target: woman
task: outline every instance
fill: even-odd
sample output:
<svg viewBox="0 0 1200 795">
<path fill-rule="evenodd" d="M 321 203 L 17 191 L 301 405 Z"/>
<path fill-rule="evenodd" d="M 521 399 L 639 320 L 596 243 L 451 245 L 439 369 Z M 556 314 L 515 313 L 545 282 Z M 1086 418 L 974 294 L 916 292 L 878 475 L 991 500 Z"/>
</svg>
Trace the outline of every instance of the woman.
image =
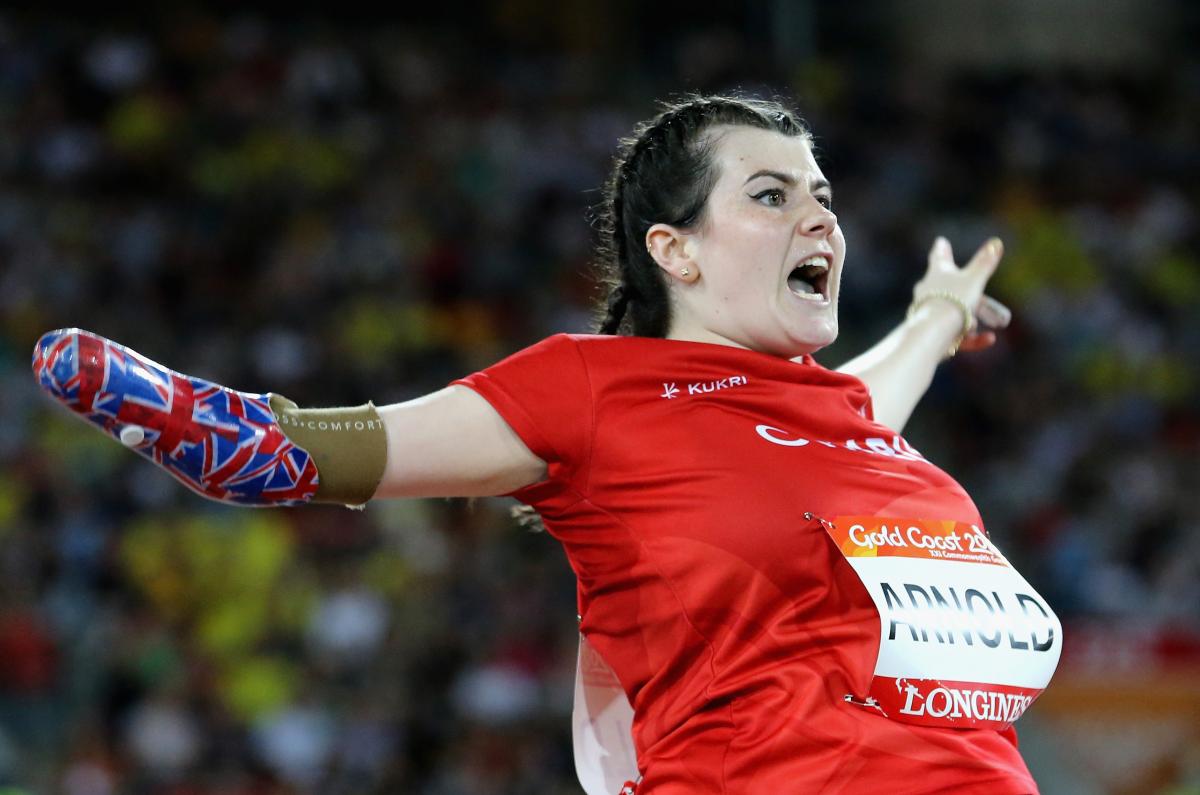
<svg viewBox="0 0 1200 795">
<path fill-rule="evenodd" d="M 380 408 L 304 410 L 276 395 L 247 395 L 170 372 L 86 331 L 53 332 L 38 343 L 33 366 L 47 391 L 207 496 L 250 505 L 298 504 L 314 499 L 355 504 L 386 497 L 512 495 L 536 509 L 548 531 L 563 543 L 578 580 L 581 662 L 576 725 L 577 765 L 587 792 L 688 793 L 879 792 L 1031 793 L 1037 789 L 1017 751 L 1012 723 L 1048 682 L 1060 653 L 1061 628 L 1043 601 L 990 544 L 975 506 L 961 488 L 898 434 L 946 352 L 989 344 L 991 336 L 975 333 L 975 311 L 991 307 L 982 292 L 1002 253 L 993 240 L 959 270 L 944 240 L 936 243 L 905 324 L 838 373 L 817 365 L 811 354 L 834 341 L 845 244 L 808 131 L 778 104 L 725 97 L 692 97 L 669 107 L 624 143 L 607 190 L 606 250 L 612 285 L 599 335 L 556 335 L 424 398 Z M 632 750 L 622 726 L 632 704 Z"/>
</svg>

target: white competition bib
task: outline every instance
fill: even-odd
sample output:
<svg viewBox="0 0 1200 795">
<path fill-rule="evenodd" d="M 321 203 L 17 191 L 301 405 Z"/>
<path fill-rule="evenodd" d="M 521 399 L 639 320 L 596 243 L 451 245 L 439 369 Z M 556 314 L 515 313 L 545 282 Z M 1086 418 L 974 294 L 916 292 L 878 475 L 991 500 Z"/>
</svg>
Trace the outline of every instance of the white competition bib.
<svg viewBox="0 0 1200 795">
<path fill-rule="evenodd" d="M 930 726 L 1003 729 L 1012 724 L 1047 686 L 1061 655 L 1062 633 L 1061 623 L 1037 593 L 1008 562 L 979 527 L 950 521 L 851 516 L 819 521 L 860 578 L 874 602 L 881 619 L 880 645 L 872 683 L 867 694 L 847 694 L 846 701 L 877 710 L 890 719 Z"/>
<path fill-rule="evenodd" d="M 866 587 L 881 617 L 880 645 L 872 682 L 867 694 L 848 694 L 846 700 L 900 721 L 942 727 L 1004 729 L 1016 720 L 1048 684 L 1061 655 L 1062 629 L 1058 619 L 1028 582 L 1013 568 L 978 527 L 955 522 L 864 517 L 837 517 L 835 521 L 819 520 Z M 633 710 L 612 668 L 580 633 L 573 712 L 574 757 L 578 777 L 586 795 L 618 795 L 627 781 L 637 782 L 639 775 L 632 735 Z"/>
<path fill-rule="evenodd" d="M 615 673 L 581 633 L 577 662 L 573 716 L 574 756 L 578 779 L 587 795 L 618 795 L 626 781 L 638 781 L 639 774 L 632 736 L 633 711 Z"/>
</svg>

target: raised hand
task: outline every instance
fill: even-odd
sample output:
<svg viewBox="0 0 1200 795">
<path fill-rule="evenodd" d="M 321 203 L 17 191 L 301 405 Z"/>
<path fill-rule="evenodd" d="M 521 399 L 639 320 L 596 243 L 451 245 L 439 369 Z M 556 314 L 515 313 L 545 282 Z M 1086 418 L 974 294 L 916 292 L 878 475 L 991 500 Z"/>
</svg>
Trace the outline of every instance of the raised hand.
<svg viewBox="0 0 1200 795">
<path fill-rule="evenodd" d="M 996 335 L 991 329 L 1003 329 L 1011 321 L 1011 312 L 1003 304 L 984 293 L 988 281 L 994 273 L 1003 254 L 1003 243 L 997 238 L 993 238 L 980 247 L 966 264 L 961 268 L 956 265 L 950 243 L 943 237 L 937 237 L 929 253 L 927 272 L 914 287 L 914 304 L 930 294 L 945 293 L 956 296 L 972 311 L 976 321 L 957 349 L 961 351 L 981 350 L 995 343 Z"/>
</svg>

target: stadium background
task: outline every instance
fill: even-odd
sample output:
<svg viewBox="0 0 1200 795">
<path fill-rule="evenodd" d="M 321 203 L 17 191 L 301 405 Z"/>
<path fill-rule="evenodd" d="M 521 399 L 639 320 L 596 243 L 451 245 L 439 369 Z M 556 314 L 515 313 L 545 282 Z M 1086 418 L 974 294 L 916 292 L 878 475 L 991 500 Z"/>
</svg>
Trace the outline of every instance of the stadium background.
<svg viewBox="0 0 1200 795">
<path fill-rule="evenodd" d="M 359 513 L 331 508 L 242 512 L 203 501 L 38 395 L 27 366 L 34 339 L 50 327 L 81 326 L 113 338 L 177 369 L 251 391 L 276 390 L 309 406 L 398 401 L 422 394 L 556 331 L 589 330 L 589 217 L 618 138 L 672 92 L 739 89 L 793 98 L 814 128 L 850 245 L 842 298 L 843 337 L 821 360 L 834 367 L 899 321 L 934 234 L 946 233 L 961 258 L 993 233 L 1008 247 L 992 291 L 1016 311 L 998 347 L 945 364 L 905 435 L 967 485 L 1000 545 L 1057 609 L 1067 628 L 1066 653 L 1053 687 L 1020 723 L 1023 749 L 1046 793 L 1200 793 L 1200 273 L 1197 218 L 1200 12 L 1189 2 L 752 2 L 698 13 L 682 4 L 511 1 L 424 8 L 393 17 L 183 10 L 112 16 L 0 11 L 0 783 L 26 793 L 188 795 L 391 793 L 487 795 L 576 793 L 568 735 L 575 648 L 574 580 L 555 541 L 512 525 L 504 500 L 388 502 Z"/>
</svg>

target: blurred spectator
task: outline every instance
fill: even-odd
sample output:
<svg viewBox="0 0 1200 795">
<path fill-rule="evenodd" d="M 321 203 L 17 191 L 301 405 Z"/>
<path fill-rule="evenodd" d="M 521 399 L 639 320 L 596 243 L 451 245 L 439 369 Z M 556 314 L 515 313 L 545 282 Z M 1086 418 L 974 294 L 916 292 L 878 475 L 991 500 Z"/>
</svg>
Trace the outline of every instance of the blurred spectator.
<svg viewBox="0 0 1200 795">
<path fill-rule="evenodd" d="M 1077 37 L 1055 58 L 1053 29 L 1019 37 L 1021 14 L 1071 13 L 1071 4 L 987 7 L 1013 39 L 956 35 L 935 25 L 920 40 L 901 4 L 873 1 L 845 12 L 834 4 L 751 4 L 669 24 L 678 38 L 639 47 L 665 11 L 646 6 L 495 4 L 470 15 L 429 7 L 418 23 L 186 11 L 77 21 L 31 12 L 0 14 L 0 445 L 0 783 L 73 795 L 248 795 L 409 792 L 442 795 L 576 792 L 568 728 L 576 638 L 574 579 L 552 539 L 513 527 L 502 501 L 388 503 L 355 514 L 330 508 L 254 513 L 200 502 L 160 472 L 48 405 L 28 378 L 28 353 L 40 332 L 65 325 L 94 329 L 183 371 L 317 405 L 398 401 L 428 392 L 552 332 L 591 330 L 590 224 L 616 141 L 671 91 L 741 87 L 793 96 L 813 125 L 849 243 L 840 341 L 819 359 L 833 367 L 899 321 L 934 234 L 947 234 L 960 260 L 991 234 L 1002 235 L 1008 252 L 993 284 L 1016 318 L 995 349 L 945 364 L 905 436 L 967 486 L 999 544 L 1064 618 L 1068 647 L 1060 678 L 1020 726 L 1049 741 L 1024 745 L 1051 778 L 1084 780 L 1110 756 L 1086 753 L 1106 735 L 1080 671 L 1127 675 L 1118 739 L 1152 711 L 1142 743 L 1122 742 L 1125 791 L 1191 793 L 1198 785 L 1194 711 L 1200 665 L 1200 261 L 1195 124 L 1200 112 L 1196 11 L 1166 3 L 1100 2 L 1086 22 L 1097 43 L 1115 26 L 1121 42 L 1087 60 Z M 1145 688 L 1159 678 L 1172 686 L 1172 702 Z M 959 13 L 921 17 L 949 26 Z"/>
</svg>

